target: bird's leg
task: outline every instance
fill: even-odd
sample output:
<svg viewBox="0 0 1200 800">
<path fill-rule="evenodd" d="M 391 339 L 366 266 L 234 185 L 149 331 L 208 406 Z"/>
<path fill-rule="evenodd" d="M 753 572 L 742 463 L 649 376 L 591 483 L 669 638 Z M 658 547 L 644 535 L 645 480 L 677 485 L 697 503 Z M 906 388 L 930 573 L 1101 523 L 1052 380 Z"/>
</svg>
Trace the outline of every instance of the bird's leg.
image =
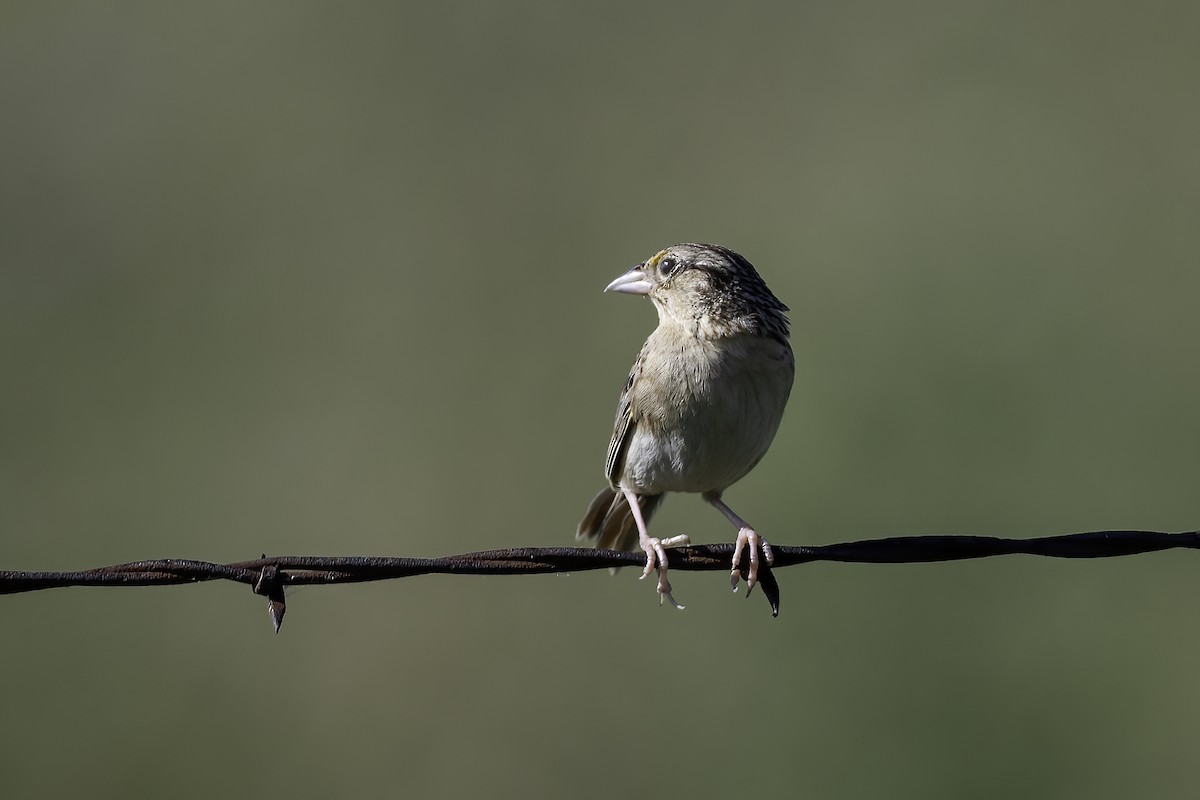
<svg viewBox="0 0 1200 800">
<path fill-rule="evenodd" d="M 730 580 L 732 590 L 736 592 L 740 576 L 739 566 L 743 550 L 749 546 L 749 566 L 746 577 L 748 595 L 758 581 L 759 555 L 760 550 L 768 565 L 774 564 L 774 555 L 769 543 L 752 528 L 726 504 L 722 501 L 720 492 L 706 492 L 702 497 L 720 511 L 739 530 L 735 543 Z"/>
<path fill-rule="evenodd" d="M 685 608 L 673 598 L 671 585 L 667 577 L 667 558 L 665 552 L 665 548 L 689 544 L 689 538 L 686 533 L 665 539 L 660 539 L 649 536 L 636 494 L 629 489 L 621 488 L 639 531 L 639 544 L 648 557 L 641 578 L 649 576 L 657 567 L 658 573 L 657 589 L 660 596 L 660 606 L 665 597 L 676 609 Z"/>
</svg>

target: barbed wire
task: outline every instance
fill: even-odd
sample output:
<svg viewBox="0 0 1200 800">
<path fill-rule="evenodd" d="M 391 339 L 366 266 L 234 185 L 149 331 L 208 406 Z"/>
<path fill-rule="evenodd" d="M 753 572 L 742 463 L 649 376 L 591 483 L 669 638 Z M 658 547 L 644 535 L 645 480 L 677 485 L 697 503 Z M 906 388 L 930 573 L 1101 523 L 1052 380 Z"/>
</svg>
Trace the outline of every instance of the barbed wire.
<svg viewBox="0 0 1200 800">
<path fill-rule="evenodd" d="M 146 560 L 73 572 L 0 571 L 0 595 L 76 586 L 159 586 L 225 580 L 250 585 L 255 593 L 266 597 L 275 632 L 279 631 L 285 611 L 285 586 L 341 584 L 394 579 L 430 574 L 481 575 L 517 575 L 578 572 L 645 564 L 644 553 L 565 547 L 557 548 L 515 548 L 477 552 L 438 558 L 274 556 L 227 564 L 185 559 Z M 926 563 L 1018 554 L 1063 558 L 1101 558 L 1133 555 L 1177 548 L 1200 549 L 1200 531 L 1174 533 L 1125 530 L 1081 533 L 1022 539 L 964 535 L 905 536 L 814 546 L 773 546 L 774 565 L 759 564 L 759 583 L 775 617 L 779 614 L 780 592 L 774 569 L 819 561 L 850 563 Z M 733 543 L 672 548 L 667 551 L 669 569 L 688 571 L 729 571 Z M 738 567 L 744 579 L 748 565 L 748 554 Z"/>
</svg>

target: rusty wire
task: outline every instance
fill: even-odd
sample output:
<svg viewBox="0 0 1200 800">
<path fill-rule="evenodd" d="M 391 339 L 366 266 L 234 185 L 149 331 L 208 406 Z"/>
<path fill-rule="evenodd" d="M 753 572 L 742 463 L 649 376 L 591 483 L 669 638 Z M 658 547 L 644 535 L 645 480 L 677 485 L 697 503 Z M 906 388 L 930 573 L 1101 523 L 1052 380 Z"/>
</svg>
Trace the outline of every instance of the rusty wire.
<svg viewBox="0 0 1200 800">
<path fill-rule="evenodd" d="M 394 579 L 426 574 L 511 575 L 577 572 L 645 564 L 643 553 L 566 547 L 560 548 L 517 548 L 477 552 L 439 558 L 276 556 L 228 564 L 182 559 L 149 560 L 71 572 L 0 571 L 0 595 L 74 586 L 154 586 L 226 580 L 250 585 L 255 593 L 269 598 L 269 610 L 275 630 L 279 630 L 285 612 L 284 587 L 289 586 L 338 584 Z M 907 536 L 816 546 L 774 546 L 774 567 L 759 566 L 759 583 L 775 617 L 779 611 L 780 588 L 773 569 L 818 561 L 853 563 L 912 563 L 960 560 L 1012 554 L 1024 554 L 1064 558 L 1099 558 L 1131 555 L 1177 548 L 1200 549 L 1200 531 L 1174 533 L 1124 530 L 1069 534 L 1030 539 L 1016 539 L 963 535 Z M 728 570 L 733 544 L 687 546 L 668 550 L 670 569 L 690 571 Z M 747 565 L 745 556 L 739 568 L 744 578 Z"/>
</svg>

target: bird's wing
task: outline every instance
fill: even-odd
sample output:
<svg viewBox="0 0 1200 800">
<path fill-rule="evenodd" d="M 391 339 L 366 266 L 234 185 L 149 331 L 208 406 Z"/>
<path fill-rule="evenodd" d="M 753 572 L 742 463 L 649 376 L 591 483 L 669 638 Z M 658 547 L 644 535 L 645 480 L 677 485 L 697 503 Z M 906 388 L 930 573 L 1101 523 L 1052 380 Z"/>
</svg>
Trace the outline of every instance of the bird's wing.
<svg viewBox="0 0 1200 800">
<path fill-rule="evenodd" d="M 606 463 L 606 474 L 612 486 L 618 486 L 624 469 L 625 457 L 638 420 L 634 410 L 633 395 L 634 388 L 641 374 L 645 347 L 643 347 L 630 372 L 619 400 L 613 435 L 609 445 Z"/>
</svg>

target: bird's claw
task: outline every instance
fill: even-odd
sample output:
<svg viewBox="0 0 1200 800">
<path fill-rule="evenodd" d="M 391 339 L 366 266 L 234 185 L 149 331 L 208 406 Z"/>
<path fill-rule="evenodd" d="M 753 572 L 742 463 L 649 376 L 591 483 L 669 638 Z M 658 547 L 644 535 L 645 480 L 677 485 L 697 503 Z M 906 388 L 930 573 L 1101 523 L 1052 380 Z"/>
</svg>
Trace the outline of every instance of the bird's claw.
<svg viewBox="0 0 1200 800">
<path fill-rule="evenodd" d="M 664 574 L 660 571 L 657 589 L 659 593 L 660 607 L 664 604 L 664 599 L 669 602 L 675 608 L 681 610 L 686 608 L 673 597 L 671 584 L 666 578 Z"/>
<path fill-rule="evenodd" d="M 730 575 L 730 585 L 733 592 L 737 592 L 739 580 L 743 575 L 740 565 L 743 551 L 749 549 L 749 564 L 744 576 L 746 581 L 748 596 L 758 582 L 758 573 L 760 561 L 760 552 L 768 565 L 774 565 L 774 554 L 768 542 L 750 527 L 742 527 L 739 531 L 735 544 Z"/>
<path fill-rule="evenodd" d="M 641 576 L 642 580 L 657 570 L 658 574 L 657 588 L 660 598 L 660 607 L 665 599 L 676 609 L 685 608 L 673 598 L 671 585 L 667 577 L 667 560 L 665 549 L 671 547 L 688 545 L 690 540 L 686 533 L 664 539 L 649 537 L 642 541 L 642 547 L 647 556 L 646 565 Z"/>
</svg>

